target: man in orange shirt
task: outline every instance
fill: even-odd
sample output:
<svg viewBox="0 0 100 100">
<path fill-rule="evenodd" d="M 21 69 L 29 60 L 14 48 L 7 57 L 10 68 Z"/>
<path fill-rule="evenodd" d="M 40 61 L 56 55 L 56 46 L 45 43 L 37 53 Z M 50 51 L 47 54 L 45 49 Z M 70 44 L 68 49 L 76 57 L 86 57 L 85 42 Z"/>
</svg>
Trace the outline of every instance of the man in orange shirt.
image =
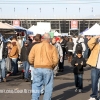
<svg viewBox="0 0 100 100">
<path fill-rule="evenodd" d="M 41 90 L 41 87 L 44 83 L 45 88 L 44 99 L 42 100 L 51 100 L 52 93 L 53 87 L 53 70 L 58 63 L 59 57 L 58 58 L 58 53 L 56 47 L 54 47 L 54 46 L 50 44 L 50 35 L 46 33 L 43 36 L 43 41 L 41 43 L 37 44 L 34 46 L 33 47 L 30 52 L 29 56 L 29 60 L 30 64 L 34 65 L 34 71 L 33 75 L 34 74 L 32 86 L 32 100 L 39 100 L 39 98 Z"/>
</svg>

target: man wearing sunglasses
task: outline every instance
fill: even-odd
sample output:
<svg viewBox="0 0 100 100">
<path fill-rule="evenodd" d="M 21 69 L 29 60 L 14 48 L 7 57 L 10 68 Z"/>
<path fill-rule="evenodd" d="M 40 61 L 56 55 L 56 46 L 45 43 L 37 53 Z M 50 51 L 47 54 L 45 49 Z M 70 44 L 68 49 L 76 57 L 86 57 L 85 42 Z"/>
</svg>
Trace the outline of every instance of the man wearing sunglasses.
<svg viewBox="0 0 100 100">
<path fill-rule="evenodd" d="M 28 62 L 28 56 L 29 52 L 28 54 L 29 41 L 27 39 L 24 43 L 24 44 L 21 50 L 21 57 L 20 58 L 23 64 L 24 70 L 24 77 L 26 82 L 30 81 L 29 80 L 29 68 L 30 66 Z"/>
</svg>

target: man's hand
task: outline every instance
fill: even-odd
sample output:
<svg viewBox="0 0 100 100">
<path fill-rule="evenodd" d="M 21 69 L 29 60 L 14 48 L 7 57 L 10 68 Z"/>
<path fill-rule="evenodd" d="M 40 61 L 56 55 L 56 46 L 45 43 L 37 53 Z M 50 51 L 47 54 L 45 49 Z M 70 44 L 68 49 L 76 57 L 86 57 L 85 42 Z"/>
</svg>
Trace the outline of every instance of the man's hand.
<svg viewBox="0 0 100 100">
<path fill-rule="evenodd" d="M 81 65 L 83 65 L 83 62 L 81 62 Z"/>
<path fill-rule="evenodd" d="M 60 57 L 60 61 L 62 64 L 63 60 L 63 57 Z"/>
<path fill-rule="evenodd" d="M 19 64 L 23 64 L 23 62 L 22 61 L 18 61 Z"/>
<path fill-rule="evenodd" d="M 78 63 L 77 63 L 74 65 L 78 66 Z"/>
</svg>

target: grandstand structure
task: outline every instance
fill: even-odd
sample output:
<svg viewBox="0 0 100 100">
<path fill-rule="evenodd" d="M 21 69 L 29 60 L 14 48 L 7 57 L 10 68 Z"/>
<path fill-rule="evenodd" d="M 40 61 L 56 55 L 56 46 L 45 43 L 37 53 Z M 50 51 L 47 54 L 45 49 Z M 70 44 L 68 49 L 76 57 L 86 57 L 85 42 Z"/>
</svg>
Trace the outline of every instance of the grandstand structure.
<svg viewBox="0 0 100 100">
<path fill-rule="evenodd" d="M 85 29 L 89 28 L 95 24 L 96 23 L 100 24 L 100 19 L 34 19 L 30 18 L 32 19 L 0 19 L 1 22 L 6 23 L 13 25 L 13 21 L 15 20 L 19 20 L 20 22 L 20 26 L 28 29 L 29 28 L 33 25 L 37 25 L 37 22 L 50 22 L 51 24 L 51 30 L 54 30 L 59 32 L 60 33 L 69 33 L 70 35 L 74 34 L 78 34 L 85 30 Z M 74 20 L 78 22 L 77 28 L 75 29 L 71 29 L 71 21 Z"/>
<path fill-rule="evenodd" d="M 50 22 L 51 24 L 51 30 L 54 30 L 59 32 L 60 33 L 78 34 L 85 30 L 85 29 L 89 28 L 95 24 L 96 23 L 100 24 L 100 14 L 98 17 L 99 11 L 98 14 L 96 13 L 95 12 L 96 7 L 94 6 L 93 5 L 90 9 L 90 5 L 88 8 L 88 5 L 99 4 L 100 2 L 100 0 L 81 0 L 83 1 L 77 0 L 54 0 L 56 1 L 52 0 L 24 0 L 24 3 L 23 0 L 1 0 L 0 3 L 1 7 L 0 8 L 0 21 L 6 23 L 13 25 L 13 21 L 15 20 L 19 20 L 20 22 L 20 26 L 28 29 L 29 28 L 33 25 L 37 25 L 37 22 Z M 64 7 L 63 12 L 66 11 L 64 17 L 64 18 L 54 18 L 59 16 L 56 16 L 56 12 L 55 7 L 51 8 L 52 12 L 52 19 L 51 17 L 49 18 L 43 18 L 41 17 L 45 15 L 42 15 L 42 9 L 43 5 L 49 5 L 47 4 L 52 5 L 54 4 L 55 6 L 58 5 L 64 5 L 65 9 Z M 4 9 L 2 5 L 12 5 L 16 4 L 10 11 L 14 10 L 12 11 L 14 12 L 12 12 L 14 16 L 13 18 L 9 18 L 9 16 L 4 16 L 8 18 L 4 18 L 3 16 L 3 13 L 1 12 L 5 11 L 2 9 Z M 32 18 L 29 18 L 28 16 L 30 8 L 30 7 L 32 4 L 34 9 L 34 5 L 40 8 L 35 11 L 38 11 L 39 9 L 39 15 L 36 16 Z M 22 9 L 25 9 L 23 10 L 27 12 L 26 16 L 23 15 L 23 17 L 26 17 L 27 15 L 27 18 L 20 18 L 22 17 L 16 18 L 18 17 L 16 12 L 18 9 L 18 5 L 24 6 L 27 5 L 27 7 Z M 72 9 L 72 4 L 75 5 L 79 5 L 79 7 L 77 9 L 77 14 L 79 15 L 74 15 L 74 18 L 73 15 L 69 15 L 66 13 L 70 10 L 68 9 Z M 86 6 L 90 12 L 86 16 L 82 16 L 81 14 L 83 11 L 86 12 L 86 11 L 83 10 L 85 9 L 82 9 L 81 5 L 84 5 L 84 7 Z M 72 28 L 71 21 L 73 20 L 77 21 L 77 28 Z M 91 8 L 91 12 L 90 10 Z M 31 16 L 30 14 L 29 16 Z M 61 16 L 63 17 L 63 15 Z"/>
</svg>

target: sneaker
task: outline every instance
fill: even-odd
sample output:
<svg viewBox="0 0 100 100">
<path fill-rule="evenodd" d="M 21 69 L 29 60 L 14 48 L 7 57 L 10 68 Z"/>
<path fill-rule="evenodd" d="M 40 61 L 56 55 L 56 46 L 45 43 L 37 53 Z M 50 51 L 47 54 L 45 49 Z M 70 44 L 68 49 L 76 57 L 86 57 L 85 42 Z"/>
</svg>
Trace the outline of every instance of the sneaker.
<svg viewBox="0 0 100 100">
<path fill-rule="evenodd" d="M 5 76 L 8 77 L 13 74 L 12 73 L 12 72 L 10 72 Z"/>
<path fill-rule="evenodd" d="M 76 87 L 75 92 L 78 92 L 78 89 Z"/>
<path fill-rule="evenodd" d="M 82 91 L 82 89 L 79 89 L 79 93 L 83 92 Z"/>
<path fill-rule="evenodd" d="M 6 82 L 6 78 L 3 78 L 3 82 Z"/>
<path fill-rule="evenodd" d="M 61 72 L 60 68 L 58 71 L 59 72 Z"/>
<path fill-rule="evenodd" d="M 97 100 L 95 98 L 89 97 L 91 98 L 87 100 Z"/>
<path fill-rule="evenodd" d="M 57 74 L 54 74 L 54 77 L 57 77 Z"/>
<path fill-rule="evenodd" d="M 40 95 L 44 95 L 44 93 L 40 93 Z"/>
<path fill-rule="evenodd" d="M 64 69 L 61 69 L 61 72 L 64 72 Z"/>
<path fill-rule="evenodd" d="M 9 73 L 5 76 L 8 77 L 12 74 L 10 73 Z"/>
<path fill-rule="evenodd" d="M 54 78 L 58 76 L 54 75 Z"/>
<path fill-rule="evenodd" d="M 25 82 L 29 82 L 29 79 L 25 79 L 24 78 Z"/>
</svg>

